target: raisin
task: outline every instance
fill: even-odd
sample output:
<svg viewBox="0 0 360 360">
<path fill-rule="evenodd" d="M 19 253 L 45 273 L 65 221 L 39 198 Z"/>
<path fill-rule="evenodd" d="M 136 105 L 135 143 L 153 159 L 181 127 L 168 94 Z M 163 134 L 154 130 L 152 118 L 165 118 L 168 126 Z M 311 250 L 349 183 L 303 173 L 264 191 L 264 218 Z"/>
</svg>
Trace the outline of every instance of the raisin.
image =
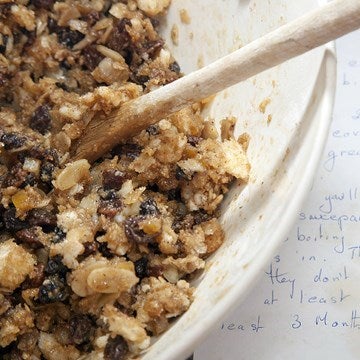
<svg viewBox="0 0 360 360">
<path fill-rule="evenodd" d="M 130 76 L 130 80 L 135 83 L 144 87 L 145 87 L 145 83 L 149 81 L 150 79 L 150 77 L 145 75 L 138 75 L 131 73 Z"/>
<path fill-rule="evenodd" d="M 21 30 L 26 36 L 27 39 L 24 45 L 23 44 L 23 49 L 25 50 L 30 48 L 34 43 L 36 39 L 36 32 L 34 31 L 28 31 L 25 29 L 21 29 Z"/>
<path fill-rule="evenodd" d="M 104 190 L 111 190 L 109 189 L 119 190 L 126 179 L 126 177 L 124 173 L 118 170 L 112 169 L 108 170 L 105 170 L 102 175 L 103 181 L 103 186 Z"/>
<path fill-rule="evenodd" d="M 155 192 L 159 192 L 159 186 L 155 183 L 151 184 L 151 183 L 147 185 L 147 189 L 150 191 Z"/>
<path fill-rule="evenodd" d="M 70 90 L 68 86 L 64 83 L 58 82 L 55 83 L 55 84 L 57 87 L 62 89 L 63 90 L 67 92 L 70 92 Z"/>
<path fill-rule="evenodd" d="M 44 280 L 42 284 L 39 288 L 38 299 L 40 303 L 45 304 L 56 302 L 61 302 L 66 300 L 69 296 L 69 290 L 65 282 L 56 275 L 51 275 Z"/>
<path fill-rule="evenodd" d="M 36 184 L 36 179 L 34 174 L 32 173 L 28 173 L 26 176 L 24 181 L 22 185 L 20 186 L 24 187 L 28 185 L 33 186 Z"/>
<path fill-rule="evenodd" d="M 136 159 L 140 154 L 142 149 L 139 145 L 130 143 L 126 143 L 128 144 L 120 144 L 113 148 L 112 152 L 111 152 L 114 157 L 116 155 L 121 156 L 125 156 L 132 160 Z"/>
<path fill-rule="evenodd" d="M 62 242 L 65 238 L 66 237 L 66 233 L 61 229 L 59 227 L 55 227 L 54 231 L 54 235 L 52 239 L 51 240 L 54 244 Z"/>
<path fill-rule="evenodd" d="M 182 223 L 181 219 L 175 219 L 172 224 L 171 227 L 174 231 L 174 232 L 178 234 L 179 233 L 181 229 L 184 229 L 183 223 Z"/>
<path fill-rule="evenodd" d="M 16 209 L 14 208 L 10 208 L 5 211 L 3 215 L 3 219 L 5 226 L 6 229 L 10 231 L 18 231 L 28 227 L 28 223 L 17 218 L 16 215 Z"/>
<path fill-rule="evenodd" d="M 85 35 L 76 30 L 73 31 L 68 28 L 64 27 L 60 27 L 56 24 L 54 31 L 57 35 L 58 39 L 59 42 L 69 48 L 71 48 L 85 37 Z"/>
<path fill-rule="evenodd" d="M 72 316 L 69 321 L 70 333 L 73 343 L 77 344 L 78 345 L 89 342 L 94 332 L 93 323 L 90 317 L 86 315 L 79 314 Z"/>
<path fill-rule="evenodd" d="M 157 278 L 158 277 L 163 275 L 163 271 L 164 269 L 162 265 L 153 265 L 155 266 L 150 266 L 148 270 L 148 276 L 155 277 Z M 160 251 L 157 248 L 158 252 Z"/>
<path fill-rule="evenodd" d="M 56 150 L 54 149 L 48 148 L 50 149 L 45 149 L 43 153 L 44 158 L 41 160 L 45 160 L 49 162 L 50 162 L 56 166 L 60 165 L 59 164 L 59 156 Z"/>
<path fill-rule="evenodd" d="M 169 70 L 170 70 L 178 74 L 179 74 L 181 70 L 179 64 L 175 61 L 169 65 Z"/>
<path fill-rule="evenodd" d="M 22 290 L 21 287 L 18 287 L 10 294 L 6 297 L 12 304 L 14 306 L 16 306 L 18 304 L 23 302 L 22 294 Z M 1 360 L 1 356 L 0 358 Z"/>
<path fill-rule="evenodd" d="M 142 47 L 141 52 L 143 55 L 146 54 L 146 59 L 147 57 L 151 58 L 154 58 L 158 53 L 160 51 L 164 44 L 164 42 L 162 39 L 158 39 L 156 40 L 149 41 L 145 43 L 144 43 Z"/>
<path fill-rule="evenodd" d="M 127 237 L 130 241 L 134 241 L 136 243 L 143 244 L 152 242 L 154 239 L 158 234 L 157 233 L 153 234 L 147 234 L 142 230 L 138 227 L 140 222 L 145 220 L 147 218 L 143 216 L 133 216 L 135 217 L 130 217 L 125 220 L 124 225 L 125 229 L 125 233 Z"/>
<path fill-rule="evenodd" d="M 178 180 L 183 180 L 190 181 L 191 179 L 191 177 L 186 174 L 183 170 L 182 168 L 177 165 L 176 167 L 175 174 L 175 178 Z"/>
<path fill-rule="evenodd" d="M 22 283 L 21 288 L 24 290 L 30 288 L 38 288 L 43 282 L 45 278 L 44 269 L 44 264 L 40 263 L 36 265 L 35 266 L 33 272 L 32 278 L 27 278 L 23 284 Z"/>
<path fill-rule="evenodd" d="M 19 349 L 16 348 L 17 344 L 17 343 L 14 342 L 8 346 L 4 348 L 0 348 L 0 359 L 5 360 L 23 360 L 22 353 Z"/>
<path fill-rule="evenodd" d="M 180 188 L 176 188 L 174 189 L 170 189 L 168 192 L 168 200 L 170 201 L 174 200 L 180 202 L 181 200 L 181 192 Z"/>
<path fill-rule="evenodd" d="M 114 338 L 109 338 L 105 347 L 104 352 L 104 359 L 107 360 L 124 360 L 129 350 L 126 342 L 122 336 L 118 335 Z"/>
<path fill-rule="evenodd" d="M 6 49 L 7 42 L 8 40 L 8 36 L 6 35 L 2 35 L 2 44 L 0 46 L 0 53 L 3 54 L 5 53 Z"/>
<path fill-rule="evenodd" d="M 0 138 L 0 140 L 4 145 L 5 150 L 10 150 L 22 147 L 26 141 L 26 138 L 18 134 L 13 132 L 8 132 L 10 133 L 4 133 Z"/>
<path fill-rule="evenodd" d="M 24 152 L 19 154 L 19 160 L 23 161 L 26 157 L 30 157 L 43 161 L 47 161 L 55 165 L 56 167 L 59 163 L 59 157 L 55 149 L 45 149 L 38 146 L 35 146 L 30 149 Z"/>
<path fill-rule="evenodd" d="M 110 259 L 114 257 L 114 255 L 113 255 L 108 247 L 106 242 L 98 242 L 98 251 L 106 258 Z"/>
<path fill-rule="evenodd" d="M 43 265 L 45 264 L 39 263 L 35 266 L 33 278 L 31 280 L 30 284 L 32 288 L 39 287 L 43 282 L 45 277 L 44 270 L 45 266 Z"/>
<path fill-rule="evenodd" d="M 53 173 L 55 169 L 55 167 L 51 162 L 47 161 L 46 161 L 42 163 L 40 169 L 40 177 L 41 181 L 50 185 L 52 180 L 53 180 Z"/>
<path fill-rule="evenodd" d="M 191 145 L 195 147 L 196 146 L 198 145 L 201 140 L 201 138 L 196 136 L 192 136 L 190 134 L 187 138 L 187 142 Z"/>
<path fill-rule="evenodd" d="M 160 254 L 161 252 L 159 248 L 159 247 L 158 243 L 154 242 L 147 244 L 149 250 L 153 253 L 156 254 Z"/>
<path fill-rule="evenodd" d="M 40 208 L 38 209 L 34 209 L 30 210 L 29 215 L 28 213 L 27 219 L 30 225 L 33 226 L 40 226 L 46 232 L 52 231 L 56 226 L 57 222 L 57 220 L 56 216 L 53 212 L 46 209 Z"/>
<path fill-rule="evenodd" d="M 150 21 L 153 27 L 156 28 L 160 25 L 160 23 L 158 19 L 156 18 L 150 18 Z"/>
<path fill-rule="evenodd" d="M 159 134 L 159 129 L 157 125 L 150 125 L 146 130 L 146 132 L 150 135 L 155 135 Z"/>
<path fill-rule="evenodd" d="M 105 199 L 101 199 L 100 202 L 98 209 L 98 213 L 101 214 L 105 215 L 106 217 L 113 218 L 122 208 L 122 201 L 119 199 L 115 197 L 116 198 Z"/>
<path fill-rule="evenodd" d="M 93 241 L 84 243 L 83 244 L 85 250 L 84 251 L 81 255 L 79 255 L 77 259 L 81 262 L 83 260 L 87 257 L 93 254 L 95 254 L 98 249 L 98 244 L 96 241 Z"/>
<path fill-rule="evenodd" d="M 55 0 L 31 0 L 31 3 L 37 8 L 42 9 L 51 10 L 52 7 L 55 2 Z"/>
<path fill-rule="evenodd" d="M 194 221 L 194 225 L 197 225 L 203 222 L 210 220 L 212 217 L 212 216 L 208 214 L 203 210 L 197 210 L 199 211 L 195 211 L 192 213 Z"/>
<path fill-rule="evenodd" d="M 83 49 L 81 53 L 83 56 L 84 63 L 87 68 L 91 71 L 93 71 L 104 57 L 101 53 L 98 52 L 95 45 L 89 45 Z"/>
<path fill-rule="evenodd" d="M 140 208 L 139 213 L 142 215 L 147 215 L 156 216 L 160 214 L 160 213 L 155 200 L 151 199 L 147 199 L 140 204 Z"/>
<path fill-rule="evenodd" d="M 43 245 L 40 241 L 38 236 L 36 232 L 36 228 L 32 227 L 31 228 L 27 228 L 23 229 L 20 230 L 15 233 L 16 239 L 28 245 L 32 248 L 34 249 L 42 247 Z"/>
<path fill-rule="evenodd" d="M 125 49 L 129 47 L 131 43 L 131 37 L 126 28 L 126 26 L 131 26 L 131 22 L 128 18 L 124 18 L 120 20 L 119 20 L 115 26 L 110 36 L 109 40 L 107 44 L 108 47 L 120 53 Z"/>
<path fill-rule="evenodd" d="M 19 188 L 23 186 L 26 180 L 29 173 L 25 170 L 23 168 L 21 163 L 15 163 L 10 169 L 7 175 L 4 180 L 3 185 L 3 187 L 8 187 L 12 186 L 17 187 Z"/>
<path fill-rule="evenodd" d="M 48 275 L 57 275 L 61 277 L 62 278 L 64 278 L 66 274 L 69 270 L 63 263 L 62 261 L 62 257 L 59 255 L 49 258 L 48 262 L 45 268 L 45 274 Z"/>
<path fill-rule="evenodd" d="M 38 107 L 37 107 L 34 112 L 30 119 L 29 125 L 31 129 L 35 130 L 44 135 L 47 132 L 51 129 L 51 125 L 52 121 L 51 117 L 50 112 L 49 113 L 50 107 L 47 105 L 42 105 Z"/>
<path fill-rule="evenodd" d="M 59 66 L 62 68 L 66 70 L 70 70 L 72 67 L 68 62 L 66 59 L 64 60 L 61 62 L 60 62 Z"/>
<path fill-rule="evenodd" d="M 145 257 L 143 257 L 134 262 L 136 276 L 140 279 L 142 279 L 148 276 L 148 259 Z"/>
<path fill-rule="evenodd" d="M 87 15 L 86 14 L 83 18 L 87 23 L 89 26 L 93 26 L 96 22 L 100 20 L 100 13 L 96 11 L 92 10 L 94 11 L 90 11 Z"/>
</svg>

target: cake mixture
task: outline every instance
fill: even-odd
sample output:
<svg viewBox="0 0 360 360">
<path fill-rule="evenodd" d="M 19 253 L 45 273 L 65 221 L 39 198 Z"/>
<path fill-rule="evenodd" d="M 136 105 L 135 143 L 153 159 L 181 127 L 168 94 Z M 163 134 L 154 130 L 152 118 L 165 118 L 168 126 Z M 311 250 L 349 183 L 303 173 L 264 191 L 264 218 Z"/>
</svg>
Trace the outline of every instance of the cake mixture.
<svg viewBox="0 0 360 360">
<path fill-rule="evenodd" d="M 194 298 L 194 291 L 189 282 L 205 267 L 205 259 L 220 247 L 224 240 L 224 233 L 218 220 L 220 203 L 233 180 L 247 181 L 249 168 L 246 156 L 247 137 L 233 138 L 234 118 L 223 119 L 220 135 L 211 121 L 201 117 L 201 104 L 195 104 L 151 126 L 130 140 L 121 142 L 108 154 L 92 165 L 85 159 L 72 161 L 69 154 L 72 142 L 78 139 L 93 117 L 104 116 L 128 101 L 177 79 L 180 75 L 180 67 L 167 49 L 157 31 L 161 16 L 165 15 L 170 0 L 130 0 L 126 1 L 88 0 L 55 1 L 51 0 L 0 0 L 0 7 L 0 355 L 0 359 L 46 359 L 50 360 L 101 359 L 112 360 L 138 358 L 150 345 L 151 337 L 163 333 L 174 319 L 186 311 Z"/>
</svg>

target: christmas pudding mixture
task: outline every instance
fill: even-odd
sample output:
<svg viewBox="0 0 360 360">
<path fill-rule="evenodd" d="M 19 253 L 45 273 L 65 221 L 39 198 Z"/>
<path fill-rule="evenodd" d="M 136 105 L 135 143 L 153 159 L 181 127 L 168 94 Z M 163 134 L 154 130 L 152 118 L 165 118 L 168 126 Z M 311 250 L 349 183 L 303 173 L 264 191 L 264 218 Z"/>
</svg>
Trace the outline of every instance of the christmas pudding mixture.
<svg viewBox="0 0 360 360">
<path fill-rule="evenodd" d="M 163 333 L 172 321 L 189 308 L 195 293 L 189 282 L 204 267 L 205 259 L 224 242 L 224 234 L 218 219 L 219 206 L 231 183 L 236 179 L 246 181 L 250 169 L 246 158 L 247 136 L 234 139 L 234 118 L 223 119 L 220 136 L 211 121 L 201 117 L 201 103 L 191 106 L 151 126 L 130 140 L 121 142 L 93 165 L 85 159 L 72 161 L 69 154 L 72 142 L 78 139 L 87 125 L 94 117 L 105 116 L 126 102 L 181 77 L 179 66 L 165 46 L 157 31 L 159 21 L 166 13 L 170 0 L 65 0 L 0 0 L 0 350 L 0 359 L 47 359 L 51 360 L 84 359 L 135 359 L 150 346 L 151 337 Z"/>
</svg>

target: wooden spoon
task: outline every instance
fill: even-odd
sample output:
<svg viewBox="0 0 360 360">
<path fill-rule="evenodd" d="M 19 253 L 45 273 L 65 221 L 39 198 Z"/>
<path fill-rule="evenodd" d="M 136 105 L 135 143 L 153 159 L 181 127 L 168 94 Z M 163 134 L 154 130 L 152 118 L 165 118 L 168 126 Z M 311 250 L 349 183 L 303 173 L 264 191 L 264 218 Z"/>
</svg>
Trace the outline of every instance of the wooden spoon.
<svg viewBox="0 0 360 360">
<path fill-rule="evenodd" d="M 360 24 L 360 0 L 334 0 L 285 25 L 205 67 L 156 90 L 126 103 L 107 117 L 92 119 L 81 138 L 72 149 L 73 159 L 85 158 L 92 162 L 108 151 L 122 140 L 128 139 L 151 125 L 186 106 L 205 98 L 263 71 L 359 28 Z"/>
</svg>

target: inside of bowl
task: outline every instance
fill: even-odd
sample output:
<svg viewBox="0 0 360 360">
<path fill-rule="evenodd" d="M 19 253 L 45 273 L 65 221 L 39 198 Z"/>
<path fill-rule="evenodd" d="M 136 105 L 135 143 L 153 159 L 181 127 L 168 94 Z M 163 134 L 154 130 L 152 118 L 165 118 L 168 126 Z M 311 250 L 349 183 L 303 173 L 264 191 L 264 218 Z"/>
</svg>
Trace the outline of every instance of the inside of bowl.
<svg viewBox="0 0 360 360">
<path fill-rule="evenodd" d="M 194 304 L 165 334 L 160 337 L 145 355 L 143 359 L 180 359 L 191 351 L 196 341 L 200 339 L 222 314 L 248 291 L 263 263 L 270 257 L 273 250 L 282 239 L 295 215 L 295 208 L 305 193 L 305 185 L 309 184 L 316 160 L 320 153 L 328 122 L 324 109 L 330 109 L 329 100 L 332 94 L 326 90 L 331 86 L 328 71 L 333 65 L 326 55 L 323 47 L 217 94 L 204 110 L 206 116 L 215 120 L 218 126 L 220 120 L 228 116 L 234 116 L 238 119 L 235 131 L 236 136 L 245 132 L 251 137 L 248 154 L 252 168 L 248 184 L 235 184 L 229 192 L 223 204 L 221 221 L 227 234 L 225 243 L 208 262 L 207 268 L 196 282 L 197 287 Z M 162 34 L 184 73 L 188 73 L 221 57 L 317 6 L 317 1 L 305 0 L 300 2 L 249 0 L 173 0 L 166 21 L 162 26 Z"/>
</svg>

